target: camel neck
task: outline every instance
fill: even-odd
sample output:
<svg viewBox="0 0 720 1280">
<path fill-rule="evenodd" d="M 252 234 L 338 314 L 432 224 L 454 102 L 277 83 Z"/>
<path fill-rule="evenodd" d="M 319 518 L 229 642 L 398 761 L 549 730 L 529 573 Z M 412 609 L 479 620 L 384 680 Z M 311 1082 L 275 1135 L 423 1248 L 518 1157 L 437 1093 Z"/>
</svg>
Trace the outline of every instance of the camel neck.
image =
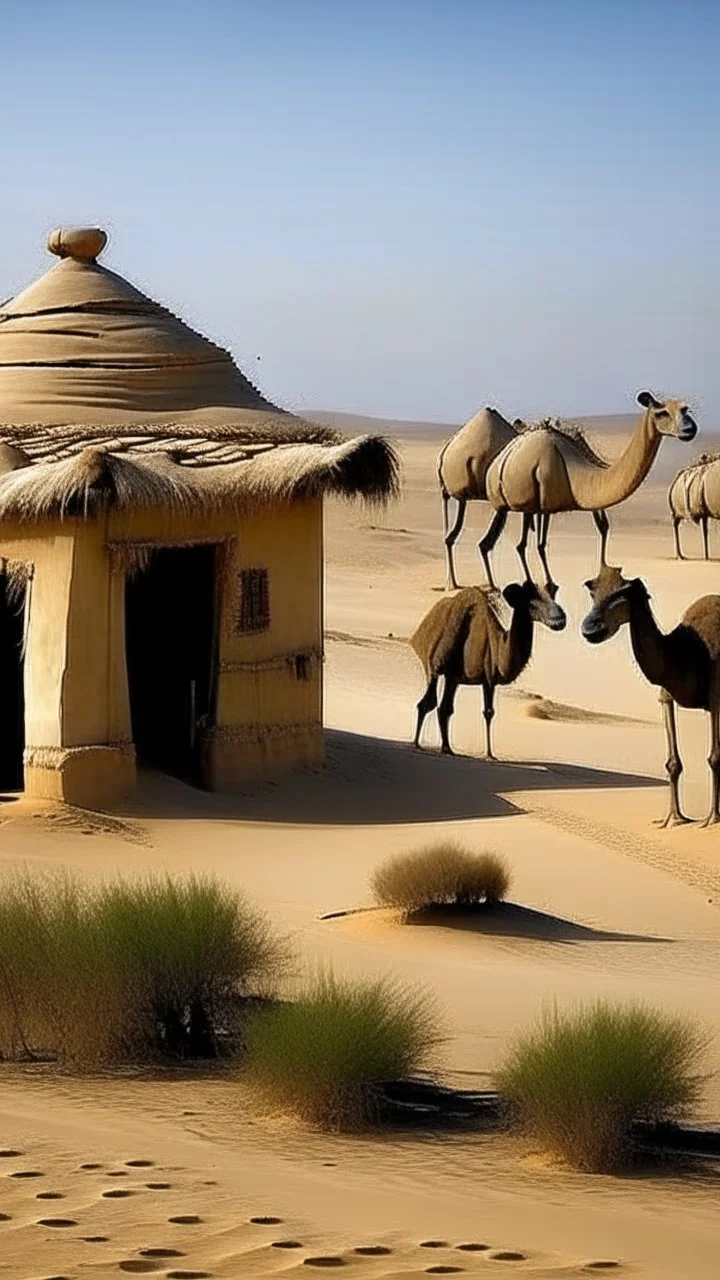
<svg viewBox="0 0 720 1280">
<path fill-rule="evenodd" d="M 643 673 L 650 683 L 666 688 L 672 692 L 667 683 L 670 673 L 667 659 L 669 643 L 668 638 L 658 626 L 647 598 L 643 596 L 631 601 L 630 628 L 631 642 L 634 655 Z"/>
<path fill-rule="evenodd" d="M 533 640 L 533 623 L 525 604 L 515 608 L 509 630 L 505 632 L 500 648 L 498 664 L 499 683 L 511 683 L 515 681 L 527 665 L 531 657 Z"/>
<path fill-rule="evenodd" d="M 572 478 L 572 489 L 578 508 L 588 510 L 604 509 L 622 502 L 636 490 L 646 477 L 658 452 L 661 439 L 651 412 L 648 408 L 641 418 L 628 444 L 620 457 L 607 468 L 591 466 L 581 467 Z"/>
</svg>

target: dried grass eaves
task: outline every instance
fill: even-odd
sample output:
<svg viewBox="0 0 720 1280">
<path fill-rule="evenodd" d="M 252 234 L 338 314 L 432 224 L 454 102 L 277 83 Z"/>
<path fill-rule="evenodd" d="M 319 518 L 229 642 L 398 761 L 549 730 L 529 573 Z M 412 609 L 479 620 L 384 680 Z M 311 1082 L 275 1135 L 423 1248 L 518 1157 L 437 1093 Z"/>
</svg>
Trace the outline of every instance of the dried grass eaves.
<svg viewBox="0 0 720 1280">
<path fill-rule="evenodd" d="M 277 445 L 240 462 L 227 462 L 187 467 L 165 452 L 115 452 L 93 445 L 56 461 L 42 461 L 0 474 L 0 520 L 26 522 L 71 518 L 89 519 L 109 508 L 124 511 L 158 508 L 181 513 L 213 512 L 290 503 L 329 494 L 381 504 L 397 495 L 399 487 L 399 461 L 393 446 L 381 436 L 366 436 L 331 444 L 308 442 Z"/>
</svg>

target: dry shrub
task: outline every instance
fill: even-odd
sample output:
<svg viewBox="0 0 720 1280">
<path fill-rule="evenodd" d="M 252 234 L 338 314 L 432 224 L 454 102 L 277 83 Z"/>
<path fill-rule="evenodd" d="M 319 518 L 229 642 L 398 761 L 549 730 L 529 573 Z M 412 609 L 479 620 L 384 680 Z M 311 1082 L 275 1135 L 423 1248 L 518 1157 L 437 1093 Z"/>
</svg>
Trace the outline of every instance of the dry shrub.
<svg viewBox="0 0 720 1280">
<path fill-rule="evenodd" d="M 580 1170 L 609 1173 L 624 1167 L 631 1154 L 631 1127 L 636 1120 L 657 1121 L 679 1120 L 697 1100 L 703 1083 L 698 1069 L 708 1038 L 689 1020 L 660 1012 L 641 1004 L 613 1005 L 602 1001 L 573 1012 L 546 1014 L 536 1028 L 517 1039 L 496 1074 L 496 1083 L 530 1133 L 549 1150 Z"/>
<path fill-rule="evenodd" d="M 214 1055 L 237 1039 L 246 997 L 268 992 L 287 961 L 287 946 L 273 935 L 267 922 L 237 891 L 209 877 L 154 877 L 92 886 L 66 875 L 39 877 L 26 874 L 7 879 L 0 887 L 0 1051 L 8 1057 L 48 1052 L 71 1064 L 81 1065 Z"/>
<path fill-rule="evenodd" d="M 279 1112 L 294 1114 L 320 1128 L 333 1131 L 359 1129 L 382 1120 L 383 1082 L 404 1080 L 425 1066 L 440 1038 L 437 1011 L 426 993 L 393 980 L 340 979 L 323 973 L 308 984 L 296 1001 L 258 1014 L 249 1024 L 247 1035 L 249 1081 L 265 1103 Z"/>
<path fill-rule="evenodd" d="M 452 841 L 442 841 L 416 852 L 394 856 L 380 866 L 372 877 L 371 886 L 377 904 L 399 909 L 407 916 L 424 909 L 444 906 L 473 907 L 482 903 L 493 904 L 502 900 L 507 894 L 511 881 L 509 869 L 503 859 L 492 853 L 475 854 Z"/>
</svg>

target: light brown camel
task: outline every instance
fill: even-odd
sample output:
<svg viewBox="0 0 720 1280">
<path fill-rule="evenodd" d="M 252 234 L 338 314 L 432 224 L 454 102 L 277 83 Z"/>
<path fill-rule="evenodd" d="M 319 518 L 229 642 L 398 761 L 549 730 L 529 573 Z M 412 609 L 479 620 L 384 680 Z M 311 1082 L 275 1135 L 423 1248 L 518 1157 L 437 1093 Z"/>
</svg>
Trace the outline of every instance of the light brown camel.
<svg viewBox="0 0 720 1280">
<path fill-rule="evenodd" d="M 703 454 L 694 464 L 680 471 L 671 484 L 668 494 L 668 501 L 671 513 L 676 557 L 685 560 L 680 543 L 680 524 L 684 519 L 700 525 L 702 533 L 704 558 L 709 560 L 709 519 L 720 520 L 720 456 L 716 454 Z"/>
<path fill-rule="evenodd" d="M 454 546 L 463 528 L 468 501 L 486 500 L 485 477 L 491 461 L 516 436 L 518 423 L 514 427 L 494 408 L 488 406 L 482 409 L 457 432 L 443 447 L 437 460 L 437 472 L 443 507 L 443 531 L 447 565 L 446 588 L 457 588 L 454 558 Z M 451 526 L 449 516 L 449 503 L 451 498 L 456 500 L 455 518 Z"/>
<path fill-rule="evenodd" d="M 703 596 L 688 608 L 674 630 L 666 634 L 658 628 L 649 601 L 649 593 L 642 579 L 626 579 L 619 568 L 604 565 L 595 579 L 586 583 L 594 605 L 581 625 L 584 639 L 596 644 L 607 640 L 624 625 L 629 625 L 634 656 L 644 675 L 653 684 L 660 687 L 660 701 L 663 708 L 668 754 L 665 766 L 669 781 L 670 799 L 668 812 L 661 825 L 665 827 L 689 821 L 682 812 L 679 799 L 679 781 L 683 768 L 678 747 L 675 706 L 703 709 L 710 715 L 710 751 L 708 759 L 712 781 L 710 810 L 702 826 L 720 823 L 720 595 Z"/>
<path fill-rule="evenodd" d="M 630 441 L 620 457 L 610 465 L 598 456 L 581 433 L 572 434 L 545 423 L 534 429 L 524 431 L 508 444 L 489 466 L 486 478 L 487 496 L 497 512 L 478 548 L 489 572 L 489 556 L 503 529 L 510 511 L 523 512 L 523 531 L 517 550 L 526 575 L 530 577 L 526 557 L 527 539 L 536 515 L 538 552 L 548 583 L 552 582 L 546 551 L 551 516 L 560 511 L 586 510 L 591 512 L 600 535 L 600 564 L 604 563 L 609 526 L 605 509 L 623 501 L 637 489 L 650 470 L 663 436 L 674 436 L 684 441 L 693 439 L 698 429 L 683 400 L 659 400 L 650 391 L 642 391 L 636 397 L 644 412 Z"/>
<path fill-rule="evenodd" d="M 482 587 L 463 588 L 456 594 L 439 600 L 428 612 L 409 641 L 423 665 L 428 684 L 425 693 L 418 704 L 414 746 L 419 747 L 423 723 L 428 713 L 437 709 L 443 753 L 452 754 L 448 730 L 459 685 L 480 685 L 483 691 L 483 712 L 486 729 L 486 756 L 492 760 L 491 726 L 494 715 L 495 686 L 513 683 L 527 666 L 531 656 L 535 623 L 541 623 L 554 631 L 564 630 L 567 615 L 555 599 L 556 587 L 539 587 L 530 581 L 508 585 L 502 594 L 512 610 L 512 620 L 508 630 L 502 624 L 493 603 L 493 590 Z M 440 677 L 444 678 L 442 697 L 438 705 L 437 688 Z"/>
</svg>

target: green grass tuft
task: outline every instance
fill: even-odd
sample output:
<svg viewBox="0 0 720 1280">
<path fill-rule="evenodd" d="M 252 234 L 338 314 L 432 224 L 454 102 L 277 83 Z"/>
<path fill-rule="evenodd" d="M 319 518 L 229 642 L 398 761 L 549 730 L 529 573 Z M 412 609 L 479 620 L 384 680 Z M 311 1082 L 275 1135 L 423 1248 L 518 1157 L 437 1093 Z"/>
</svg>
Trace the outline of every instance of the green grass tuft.
<svg viewBox="0 0 720 1280">
<path fill-rule="evenodd" d="M 608 1173 L 624 1167 L 631 1155 L 631 1126 L 635 1120 L 664 1121 L 681 1119 L 697 1100 L 703 1083 L 699 1068 L 708 1038 L 688 1019 L 663 1013 L 641 1004 L 613 1005 L 602 1001 L 572 1012 L 545 1014 L 539 1025 L 514 1043 L 496 1074 L 496 1083 L 530 1133 L 550 1151 L 578 1169 Z"/>
<path fill-rule="evenodd" d="M 427 994 L 391 979 L 361 980 L 322 974 L 309 982 L 296 1001 L 256 1015 L 249 1024 L 247 1036 L 249 1081 L 267 1104 L 277 1111 L 294 1114 L 317 1127 L 332 1130 L 354 1130 L 378 1123 L 382 1118 L 382 1082 L 403 1080 L 427 1066 L 440 1037 L 437 1013 Z"/>
<path fill-rule="evenodd" d="M 501 901 L 507 894 L 511 881 L 509 869 L 503 859 L 492 853 L 474 854 L 453 841 L 441 841 L 416 852 L 394 856 L 379 867 L 372 877 L 371 886 L 376 902 L 380 905 L 399 909 L 407 916 L 423 910 L 442 906 L 473 907 L 482 903 L 491 904 Z"/>
<path fill-rule="evenodd" d="M 124 1061 L 213 1056 L 238 1035 L 245 997 L 270 991 L 288 959 L 285 945 L 274 936 L 265 918 L 247 903 L 242 894 L 208 876 L 154 877 L 94 885 L 63 875 L 37 877 L 28 873 L 0 882 L 0 1052 L 9 1057 L 47 1051 L 74 1065 L 97 1065 Z"/>
</svg>

